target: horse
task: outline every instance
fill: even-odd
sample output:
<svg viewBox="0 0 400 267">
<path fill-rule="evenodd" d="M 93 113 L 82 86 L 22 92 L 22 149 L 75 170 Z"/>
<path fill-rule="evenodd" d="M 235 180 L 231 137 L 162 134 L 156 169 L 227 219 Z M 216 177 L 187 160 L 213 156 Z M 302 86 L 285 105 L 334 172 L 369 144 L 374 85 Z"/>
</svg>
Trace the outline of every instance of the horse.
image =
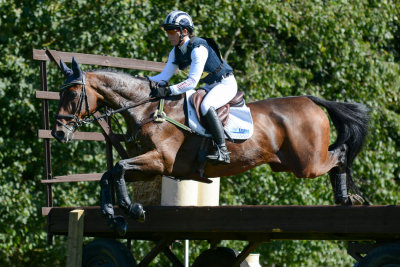
<svg viewBox="0 0 400 267">
<path fill-rule="evenodd" d="M 328 172 L 334 194 L 334 203 L 343 205 L 360 204 L 365 202 L 353 180 L 351 166 L 362 147 L 368 133 L 369 109 L 360 103 L 329 101 L 313 96 L 295 96 L 268 99 L 247 103 L 252 115 L 254 126 L 254 134 L 248 139 L 241 142 L 226 142 L 231 158 L 230 164 L 222 165 L 205 162 L 203 174 L 197 170 L 197 154 L 204 138 L 168 122 L 155 122 L 153 116 L 159 106 L 160 98 L 151 97 L 151 88 L 149 78 L 137 77 L 115 70 L 95 70 L 84 72 L 80 69 L 78 62 L 73 58 L 71 71 L 61 60 L 61 68 L 67 79 L 61 88 L 58 112 L 52 132 L 53 137 L 60 142 L 67 142 L 71 140 L 74 131 L 97 110 L 103 107 L 119 110 L 126 122 L 128 132 L 136 141 L 126 143 L 128 158 L 119 160 L 114 167 L 104 173 L 101 179 L 101 210 L 111 227 L 123 235 L 127 224 L 124 217 L 114 215 L 112 192 L 113 186 L 116 192 L 118 204 L 125 213 L 139 221 L 145 221 L 145 212 L 141 204 L 131 202 L 126 189 L 126 181 L 145 181 L 163 175 L 205 182 L 211 181 L 206 177 L 222 177 L 236 175 L 262 164 L 269 164 L 273 172 L 290 172 L 300 178 L 315 178 Z M 169 96 L 164 99 L 164 111 L 168 116 L 181 124 L 186 124 L 184 111 L 185 99 L 183 95 Z M 337 139 L 330 146 L 330 118 L 337 131 Z M 350 188 L 357 194 L 349 194 Z"/>
</svg>

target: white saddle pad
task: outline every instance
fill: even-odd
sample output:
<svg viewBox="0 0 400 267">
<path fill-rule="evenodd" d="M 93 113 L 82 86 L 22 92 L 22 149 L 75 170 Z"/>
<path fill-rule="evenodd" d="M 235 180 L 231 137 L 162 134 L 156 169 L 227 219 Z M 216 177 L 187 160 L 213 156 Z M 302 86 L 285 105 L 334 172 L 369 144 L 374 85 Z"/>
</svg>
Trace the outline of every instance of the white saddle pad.
<svg viewBox="0 0 400 267">
<path fill-rule="evenodd" d="M 249 109 L 245 104 L 241 107 L 230 107 L 230 113 L 228 121 L 224 128 L 231 138 L 235 140 L 245 140 L 249 138 L 253 135 L 253 123 L 251 114 Z M 196 90 L 190 90 L 186 92 L 186 103 L 189 127 L 194 131 L 199 134 L 207 137 L 211 137 L 211 134 L 201 125 L 199 121 L 195 110 L 193 106 L 190 102 L 190 97 Z"/>
</svg>

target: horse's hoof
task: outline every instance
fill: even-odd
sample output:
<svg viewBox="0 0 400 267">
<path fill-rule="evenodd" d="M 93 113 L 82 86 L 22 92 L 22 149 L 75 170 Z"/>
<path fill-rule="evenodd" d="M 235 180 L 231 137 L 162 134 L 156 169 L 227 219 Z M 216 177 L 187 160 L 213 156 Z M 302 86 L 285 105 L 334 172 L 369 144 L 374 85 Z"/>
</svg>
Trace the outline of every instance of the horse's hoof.
<svg viewBox="0 0 400 267">
<path fill-rule="evenodd" d="M 145 210 L 142 210 L 142 212 L 139 217 L 140 218 L 136 219 L 138 222 L 143 223 L 145 222 Z"/>
<path fill-rule="evenodd" d="M 365 201 L 360 195 L 356 194 L 349 194 L 349 195 L 348 199 L 352 206 L 353 205 L 363 205 Z"/>
<path fill-rule="evenodd" d="M 135 219 L 136 221 L 141 222 L 143 223 L 145 220 L 145 210 L 144 210 L 142 205 L 138 203 L 134 203 L 129 206 L 129 210 L 128 212 L 129 216 Z"/>
<path fill-rule="evenodd" d="M 341 198 L 335 198 L 335 204 L 344 206 L 349 205 L 351 205 L 352 204 L 350 200 L 349 201 L 349 197 L 345 197 Z"/>
<path fill-rule="evenodd" d="M 125 235 L 127 230 L 127 223 L 124 217 L 119 215 L 116 216 L 110 220 L 109 225 L 110 227 L 114 229 L 118 236 L 122 236 L 121 237 Z"/>
</svg>

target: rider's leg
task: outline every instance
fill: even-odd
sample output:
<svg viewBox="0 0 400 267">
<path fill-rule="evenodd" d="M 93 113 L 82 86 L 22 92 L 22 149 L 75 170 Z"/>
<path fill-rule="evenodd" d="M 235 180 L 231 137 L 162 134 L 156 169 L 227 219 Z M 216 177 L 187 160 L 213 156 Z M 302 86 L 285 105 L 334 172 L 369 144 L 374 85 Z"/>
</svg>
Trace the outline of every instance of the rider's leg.
<svg viewBox="0 0 400 267">
<path fill-rule="evenodd" d="M 217 146 L 217 150 L 213 153 L 209 155 L 206 156 L 207 159 L 215 161 L 222 162 L 227 164 L 230 163 L 229 151 L 227 150 L 225 142 L 225 136 L 223 127 L 221 122 L 214 108 L 215 107 L 210 107 L 205 117 L 206 117 L 208 125 L 209 125 L 209 129 Z"/>
<path fill-rule="evenodd" d="M 213 139 L 217 145 L 217 150 L 213 153 L 205 157 L 208 159 L 226 163 L 230 163 L 229 152 L 226 147 L 225 140 L 225 136 L 222 124 L 220 120 L 217 115 L 216 110 L 227 103 L 236 95 L 237 91 L 237 84 L 235 79 L 233 75 L 224 79 L 220 82 L 210 85 L 206 85 L 205 88 L 208 92 L 203 101 L 201 105 L 201 109 L 202 115 L 206 117 Z"/>
<path fill-rule="evenodd" d="M 234 76 L 232 75 L 224 79 L 220 82 L 209 85 L 207 84 L 203 87 L 207 92 L 207 93 L 203 100 L 201 104 L 201 112 L 204 117 L 206 115 L 210 107 L 214 107 L 216 110 L 221 107 L 227 103 L 235 97 L 237 93 L 237 84 Z"/>
</svg>

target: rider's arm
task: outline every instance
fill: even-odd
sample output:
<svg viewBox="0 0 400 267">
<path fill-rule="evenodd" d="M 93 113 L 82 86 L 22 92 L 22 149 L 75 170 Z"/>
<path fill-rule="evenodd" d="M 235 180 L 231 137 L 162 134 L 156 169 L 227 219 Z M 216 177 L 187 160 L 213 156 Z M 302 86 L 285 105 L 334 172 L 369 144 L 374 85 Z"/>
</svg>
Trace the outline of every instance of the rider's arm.
<svg viewBox="0 0 400 267">
<path fill-rule="evenodd" d="M 172 63 L 175 61 L 175 50 L 174 52 L 175 46 L 171 51 L 168 58 L 166 65 L 160 74 L 150 77 L 148 78 L 151 80 L 157 82 L 159 82 L 163 80 L 165 81 L 169 81 L 169 80 L 173 75 L 177 69 L 179 67 L 175 64 Z"/>
<path fill-rule="evenodd" d="M 202 75 L 204 68 L 206 62 L 208 57 L 208 50 L 204 46 L 200 46 L 193 49 L 191 53 L 191 59 L 192 61 L 190 67 L 189 75 L 187 79 L 180 83 L 170 86 L 170 89 L 173 95 L 177 95 L 196 87 Z"/>
</svg>

